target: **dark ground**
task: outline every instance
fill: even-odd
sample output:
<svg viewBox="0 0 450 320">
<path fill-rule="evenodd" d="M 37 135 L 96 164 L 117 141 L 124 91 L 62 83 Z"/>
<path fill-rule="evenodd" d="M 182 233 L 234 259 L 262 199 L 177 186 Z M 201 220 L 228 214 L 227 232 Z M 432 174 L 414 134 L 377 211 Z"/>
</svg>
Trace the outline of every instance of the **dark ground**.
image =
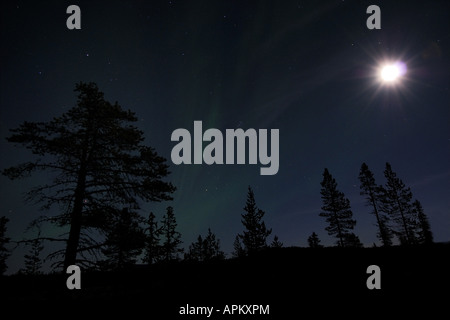
<svg viewBox="0 0 450 320">
<path fill-rule="evenodd" d="M 180 306 L 210 306 L 223 310 L 226 305 L 238 304 L 247 305 L 270 305 L 269 315 L 222 315 L 216 311 L 213 318 L 236 319 L 296 319 L 336 317 L 340 319 L 373 317 L 378 316 L 391 319 L 395 312 L 404 320 L 407 314 L 417 315 L 424 311 L 427 319 L 435 319 L 432 315 L 446 309 L 449 301 L 450 277 L 450 244 L 437 244 L 432 247 L 403 248 L 405 247 L 350 249 L 328 248 L 317 249 L 301 248 L 272 249 L 246 258 L 203 263 L 191 263 L 185 262 L 148 266 L 138 266 L 125 272 L 81 272 L 81 290 L 67 290 L 66 285 L 67 274 L 57 274 L 37 276 L 14 275 L 1 277 L 2 310 L 10 308 L 18 314 L 23 311 L 42 310 L 43 316 L 58 307 L 71 315 L 86 315 L 93 319 L 95 311 L 102 316 L 113 315 L 118 316 L 123 311 L 131 319 L 135 314 L 144 319 L 172 319 L 178 317 L 188 319 L 203 319 L 207 315 L 179 316 Z M 366 285 L 368 265 L 379 265 L 381 272 L 381 290 L 369 290 Z"/>
</svg>

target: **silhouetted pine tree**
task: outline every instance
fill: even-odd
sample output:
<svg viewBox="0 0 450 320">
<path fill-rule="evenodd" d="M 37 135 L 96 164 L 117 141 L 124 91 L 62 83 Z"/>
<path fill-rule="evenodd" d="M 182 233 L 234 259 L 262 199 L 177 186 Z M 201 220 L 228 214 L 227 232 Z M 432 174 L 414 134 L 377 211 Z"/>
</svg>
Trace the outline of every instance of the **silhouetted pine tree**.
<svg viewBox="0 0 450 320">
<path fill-rule="evenodd" d="M 105 244 L 107 246 L 102 251 L 107 258 L 103 263 L 107 269 L 123 269 L 135 264 L 137 256 L 141 253 L 144 246 L 145 236 L 143 231 L 139 224 L 140 220 L 140 216 L 136 213 L 126 208 L 124 208 L 119 214 L 112 219 L 107 236 Z"/>
<path fill-rule="evenodd" d="M 326 229 L 329 235 L 334 235 L 338 239 L 337 244 L 341 247 L 345 247 L 345 237 L 349 234 L 349 230 L 353 229 L 356 223 L 356 221 L 352 219 L 352 213 L 350 203 L 343 193 L 337 190 L 337 184 L 335 180 L 326 167 L 323 174 L 323 180 L 321 183 L 322 188 L 321 193 L 323 202 L 322 211 L 319 216 L 325 217 L 329 225 Z"/>
<path fill-rule="evenodd" d="M 188 253 L 185 254 L 185 260 L 204 261 L 220 259 L 224 259 L 225 255 L 223 251 L 220 250 L 220 242 L 211 231 L 208 227 L 208 233 L 204 240 L 199 234 L 197 241 L 190 245 Z"/>
<path fill-rule="evenodd" d="M 10 238 L 6 236 L 6 231 L 7 229 L 6 224 L 8 223 L 9 219 L 4 216 L 3 216 L 1 217 L 0 218 L 0 275 L 3 275 L 5 271 L 6 272 L 7 268 L 6 261 L 10 254 L 9 250 L 6 247 L 10 240 Z"/>
<path fill-rule="evenodd" d="M 270 247 L 275 248 L 281 248 L 283 247 L 283 243 L 281 241 L 280 242 L 278 237 L 279 236 L 275 235 L 273 240 L 270 246 Z"/>
<path fill-rule="evenodd" d="M 418 243 L 420 244 L 429 245 L 433 243 L 433 236 L 429 222 L 427 217 L 423 210 L 423 208 L 421 204 L 418 200 L 415 200 L 413 204 L 413 209 L 418 221 L 417 225 Z"/>
<path fill-rule="evenodd" d="M 204 240 L 203 249 L 203 260 L 219 259 L 223 259 L 225 258 L 225 254 L 224 253 L 220 248 L 220 240 L 216 238 L 215 234 L 211 232 L 210 228 L 208 228 L 208 232 Z"/>
<path fill-rule="evenodd" d="M 40 233 L 39 232 L 37 239 L 35 239 L 31 242 L 31 246 L 29 252 L 29 253 L 24 256 L 25 260 L 25 269 L 22 271 L 26 274 L 31 275 L 39 274 L 42 266 L 42 261 L 40 257 L 41 252 L 43 249 L 42 241 L 38 238 L 40 237 Z"/>
<path fill-rule="evenodd" d="M 47 209 L 54 205 L 67 208 L 57 216 L 47 217 L 47 221 L 63 227 L 70 227 L 66 248 L 64 254 L 64 268 L 77 263 L 77 253 L 85 249 L 80 247 L 80 235 L 84 229 L 105 232 L 104 227 L 110 225 L 105 222 L 110 214 L 124 207 L 139 209 L 139 200 L 150 201 L 172 200 L 170 195 L 176 188 L 163 180 L 169 173 L 165 159 L 157 154 L 153 148 L 143 145 L 144 133 L 133 125 L 138 119 L 133 112 L 124 110 L 117 103 L 113 104 L 105 100 L 95 83 L 78 83 L 75 90 L 79 93 L 77 105 L 66 112 L 48 122 L 25 122 L 15 129 L 10 130 L 13 134 L 6 140 L 29 149 L 36 156 L 35 160 L 5 169 L 2 173 L 12 179 L 23 178 L 35 171 L 45 170 L 51 173 L 51 182 L 36 187 L 30 190 L 27 195 L 29 199 L 43 204 L 42 208 Z"/>
<path fill-rule="evenodd" d="M 178 247 L 182 242 L 180 239 L 181 235 L 176 229 L 177 225 L 175 216 L 173 210 L 172 206 L 169 206 L 163 218 L 162 222 L 161 233 L 164 237 L 164 241 L 161 247 L 162 251 L 162 256 L 165 261 L 178 260 L 178 254 L 183 252 L 183 249 Z"/>
<path fill-rule="evenodd" d="M 187 254 L 186 252 L 184 258 L 185 260 L 202 261 L 203 257 L 203 248 L 204 242 L 201 235 L 199 235 L 196 242 L 194 242 L 190 245 Z"/>
<path fill-rule="evenodd" d="M 321 248 L 324 246 L 319 243 L 321 242 L 320 240 L 315 232 L 313 232 L 307 239 L 309 247 L 312 248 Z"/>
<path fill-rule="evenodd" d="M 349 233 L 344 236 L 344 242 L 346 247 L 360 248 L 364 246 L 363 245 L 360 240 L 359 237 L 352 232 L 353 233 Z"/>
<path fill-rule="evenodd" d="M 254 194 L 250 186 L 249 185 L 246 205 L 244 208 L 245 213 L 242 216 L 242 222 L 245 228 L 242 235 L 238 235 L 242 240 L 244 248 L 247 253 L 251 253 L 260 249 L 267 247 L 267 237 L 271 234 L 272 230 L 266 228 L 265 223 L 263 220 L 264 212 L 256 206 Z"/>
<path fill-rule="evenodd" d="M 411 202 L 412 198 L 412 193 L 410 189 L 406 187 L 402 180 L 397 177 L 395 172 L 393 172 L 390 164 L 386 163 L 384 174 L 386 179 L 386 183 L 382 200 L 382 211 L 388 214 L 395 223 L 396 227 L 393 231 L 394 233 L 399 239 L 401 243 L 410 245 L 416 243 L 415 229 L 416 225 L 416 221 Z"/>
<path fill-rule="evenodd" d="M 148 227 L 145 229 L 146 233 L 145 248 L 145 253 L 144 262 L 149 263 L 147 264 L 152 264 L 160 260 L 161 252 L 160 238 L 162 230 L 158 226 L 157 222 L 155 220 L 155 216 L 151 211 L 147 222 Z"/>
<path fill-rule="evenodd" d="M 383 246 L 387 247 L 392 245 L 392 233 L 388 225 L 388 216 L 382 214 L 380 210 L 380 200 L 384 193 L 382 187 L 376 185 L 375 180 L 373 174 L 369 169 L 366 163 L 363 163 L 360 170 L 359 179 L 361 183 L 360 188 L 361 192 L 359 193 L 366 196 L 367 205 L 372 207 L 373 211 L 371 213 L 375 215 L 376 219 L 376 224 L 378 227 L 378 231 L 377 236 L 381 241 Z"/>
</svg>

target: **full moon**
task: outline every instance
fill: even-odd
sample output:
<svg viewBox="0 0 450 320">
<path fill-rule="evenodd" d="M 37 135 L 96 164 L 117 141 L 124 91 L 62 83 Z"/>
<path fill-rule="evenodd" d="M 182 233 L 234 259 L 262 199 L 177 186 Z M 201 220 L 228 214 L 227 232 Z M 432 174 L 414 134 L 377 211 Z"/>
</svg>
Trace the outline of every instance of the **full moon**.
<svg viewBox="0 0 450 320">
<path fill-rule="evenodd" d="M 397 63 L 386 64 L 381 67 L 380 74 L 381 80 L 386 83 L 394 83 L 398 81 L 406 72 L 406 65 L 400 62 L 395 62 Z"/>
</svg>

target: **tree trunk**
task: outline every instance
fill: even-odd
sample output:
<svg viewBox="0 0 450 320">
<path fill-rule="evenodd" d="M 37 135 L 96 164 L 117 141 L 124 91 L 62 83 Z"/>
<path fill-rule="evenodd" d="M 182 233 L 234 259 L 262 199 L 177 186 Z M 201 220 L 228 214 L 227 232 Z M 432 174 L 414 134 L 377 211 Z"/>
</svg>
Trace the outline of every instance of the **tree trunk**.
<svg viewBox="0 0 450 320">
<path fill-rule="evenodd" d="M 65 253 L 64 270 L 66 270 L 68 266 L 76 264 L 76 257 L 78 249 L 79 242 L 82 224 L 82 213 L 85 190 L 86 177 L 87 171 L 86 166 L 87 168 L 86 157 L 87 151 L 86 148 L 83 151 L 82 159 L 78 176 L 73 210 L 71 214 L 70 230 Z"/>
<path fill-rule="evenodd" d="M 334 211 L 334 215 L 336 223 L 336 224 L 338 231 L 338 235 L 340 247 L 345 247 L 343 240 L 343 236 L 341 230 L 340 224 L 337 217 L 337 213 L 335 212 Z"/>
<path fill-rule="evenodd" d="M 381 238 L 382 238 L 383 246 L 388 246 L 388 236 L 387 232 L 386 227 L 381 221 L 379 214 L 374 197 L 375 197 L 371 191 L 370 195 L 372 204 L 374 208 L 374 211 L 379 229 Z"/>
<path fill-rule="evenodd" d="M 412 240 L 409 233 L 405 216 L 404 215 L 403 208 L 397 196 L 397 204 L 399 208 L 400 213 L 403 227 L 405 231 L 406 238 L 408 245 L 410 245 L 412 244 Z"/>
</svg>

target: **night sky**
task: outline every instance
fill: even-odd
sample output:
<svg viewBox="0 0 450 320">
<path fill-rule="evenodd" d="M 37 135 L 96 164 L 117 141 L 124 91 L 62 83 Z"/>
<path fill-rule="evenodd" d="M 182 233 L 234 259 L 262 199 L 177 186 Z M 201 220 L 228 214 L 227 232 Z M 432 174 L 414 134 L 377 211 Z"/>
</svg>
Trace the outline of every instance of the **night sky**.
<svg viewBox="0 0 450 320">
<path fill-rule="evenodd" d="M 314 230 L 325 245 L 333 245 L 336 241 L 324 229 L 327 224 L 319 215 L 322 204 L 320 193 L 323 169 L 327 167 L 350 202 L 357 224 L 354 230 L 366 247 L 377 243 L 375 220 L 359 191 L 358 175 L 361 164 L 366 162 L 380 185 L 385 183 L 383 172 L 386 161 L 421 202 L 429 218 L 435 241 L 450 241 L 450 7 L 447 1 L 239 1 L 11 1 L 1 3 L 0 169 L 30 160 L 30 153 L 7 142 L 8 131 L 26 121 L 48 121 L 76 105 L 75 82 L 97 82 L 105 98 L 135 112 L 139 119 L 138 127 L 145 132 L 146 143 L 167 159 L 172 173 L 168 178 L 177 188 L 172 202 L 143 204 L 141 214 L 146 217 L 151 210 L 160 219 L 168 205 L 173 206 L 185 248 L 209 227 L 221 241 L 222 249 L 229 254 L 236 234 L 242 231 L 241 218 L 249 184 L 254 189 L 257 205 L 264 211 L 266 224 L 280 240 L 287 246 L 306 246 L 308 237 Z M 225 133 L 226 129 L 280 129 L 280 167 L 276 176 L 259 175 L 260 165 L 174 165 L 170 159 L 171 150 L 176 143 L 171 141 L 171 133 L 178 128 L 186 128 L 192 133 L 194 120 L 203 120 L 203 129 L 216 128 Z M 23 194 L 32 186 L 46 182 L 46 174 L 39 174 L 27 179 L 13 181 L 0 176 L 0 214 L 9 217 L 7 235 L 16 241 L 32 237 L 35 231 L 26 231 L 28 224 L 42 213 L 36 205 L 24 202 Z M 395 84 L 381 83 L 378 68 L 387 61 L 403 61 L 407 67 L 407 73 Z M 81 30 L 68 30 L 66 8 L 75 3 L 81 8 Z M 366 8 L 373 3 L 381 8 L 381 30 L 368 30 Z M 23 254 L 29 249 L 21 245 L 8 260 L 9 274 L 23 267 Z M 47 225 L 42 231 L 47 236 L 60 235 L 64 230 Z"/>
</svg>

